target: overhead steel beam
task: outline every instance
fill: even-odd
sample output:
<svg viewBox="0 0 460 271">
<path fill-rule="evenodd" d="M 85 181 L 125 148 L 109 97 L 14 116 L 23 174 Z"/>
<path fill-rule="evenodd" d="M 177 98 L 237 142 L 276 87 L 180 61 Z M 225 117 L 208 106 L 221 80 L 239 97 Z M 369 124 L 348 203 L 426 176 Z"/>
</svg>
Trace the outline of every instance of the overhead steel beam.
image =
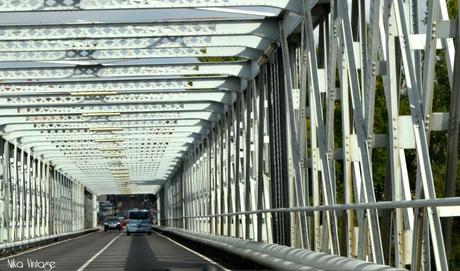
<svg viewBox="0 0 460 271">
<path fill-rule="evenodd" d="M 81 170 L 88 169 L 96 169 L 102 166 L 108 166 L 108 168 L 126 167 L 141 168 L 158 168 L 156 169 L 172 168 L 175 166 L 170 163 L 179 161 L 178 159 L 174 159 L 166 161 L 157 161 L 153 162 L 149 160 L 147 161 L 143 160 L 139 161 L 140 160 L 126 159 L 117 159 L 95 160 L 90 162 L 82 163 L 77 168 L 73 162 L 68 159 L 55 159 L 52 164 L 59 166 L 60 169 L 66 167 L 69 169 Z M 161 166 L 161 164 L 165 164 Z"/>
<path fill-rule="evenodd" d="M 91 123 L 97 123 L 123 121 L 146 121 L 159 120 L 163 121 L 186 120 L 195 120 L 214 121 L 218 114 L 211 112 L 190 112 L 184 111 L 186 112 L 153 113 L 123 113 L 104 116 L 105 115 L 97 116 L 75 115 L 49 115 L 27 116 L 0 117 L 0 125 L 9 124 L 33 123 L 37 125 L 42 124 L 56 125 L 59 123 L 80 123 L 84 122 Z"/>
<path fill-rule="evenodd" d="M 66 150 L 58 149 L 53 150 L 49 149 L 40 151 L 41 154 L 46 155 L 58 155 L 70 157 L 88 156 L 88 159 L 97 158 L 102 156 L 106 156 L 118 154 L 122 154 L 128 156 L 132 156 L 138 153 L 140 157 L 149 156 L 160 156 L 177 155 L 180 153 L 185 152 L 185 147 L 178 147 L 173 148 L 157 149 L 153 148 L 147 149 L 142 148 L 124 149 L 119 151 L 115 151 L 111 152 L 103 151 L 99 148 L 79 150 L 75 149 L 71 150 Z M 36 149 L 34 154 L 39 154 Z"/>
<path fill-rule="evenodd" d="M 124 140 L 134 140 L 143 139 L 141 140 L 153 139 L 157 140 L 168 139 L 174 140 L 176 138 L 171 138 L 171 136 L 164 136 L 148 134 L 140 135 L 133 134 L 127 135 L 109 135 L 95 134 L 93 135 L 54 135 L 42 136 L 44 135 L 37 136 L 21 137 L 19 141 L 21 147 L 29 146 L 33 143 L 42 144 L 45 142 L 57 143 L 58 142 L 80 142 L 84 140 L 115 140 L 119 139 Z M 201 137 L 195 134 L 190 135 L 181 137 L 176 139 L 185 142 L 192 141 Z"/>
<path fill-rule="evenodd" d="M 127 104 L 139 104 L 184 103 L 184 104 L 193 103 L 212 102 L 227 105 L 232 103 L 237 98 L 235 94 L 223 92 L 213 92 L 209 91 L 201 93 L 192 92 L 172 93 L 149 93 L 135 94 L 119 94 L 115 92 L 107 92 L 108 94 L 102 92 L 98 93 L 94 92 L 72 92 L 66 95 L 44 95 L 29 97 L 31 96 L 14 96 L 4 97 L 0 96 L 0 105 L 5 108 L 14 108 L 34 106 L 67 106 L 78 105 L 82 106 L 95 105 L 105 105 L 110 104 L 114 105 Z"/>
<path fill-rule="evenodd" d="M 35 70 L 30 75 L 34 80 L 34 74 L 44 74 L 44 79 L 49 78 L 61 78 L 73 77 L 79 81 L 85 78 L 98 78 L 98 76 L 105 78 L 144 77 L 163 79 L 169 76 L 173 79 L 183 81 L 186 76 L 213 76 L 217 77 L 230 76 L 234 76 L 248 79 L 251 75 L 251 69 L 249 64 L 240 62 L 228 63 L 191 63 L 179 64 L 147 65 L 115 66 L 106 66 L 98 65 L 80 66 L 69 68 L 59 68 Z M 22 72 L 18 70 L 14 70 L 17 74 L 16 77 Z M 28 70 L 21 70 L 27 74 Z"/>
<path fill-rule="evenodd" d="M 87 129 L 101 127 L 166 127 L 189 126 L 199 126 L 207 128 L 211 128 L 210 123 L 203 120 L 196 120 L 161 120 L 139 121 L 134 120 L 132 121 L 115 121 L 93 122 L 59 123 L 41 123 L 33 124 L 29 123 L 19 124 L 9 124 L 3 128 L 3 132 L 6 133 L 19 130 L 54 130 L 59 129 L 63 130 L 72 129 Z"/>
<path fill-rule="evenodd" d="M 194 62 L 177 65 L 171 65 L 168 67 L 161 65 L 141 65 L 123 66 L 89 65 L 73 65 L 68 68 L 51 68 L 29 71 L 24 70 L 18 73 L 24 73 L 25 77 L 30 76 L 33 81 L 15 79 L 11 80 L 6 80 L 4 85 L 1 89 L 9 89 L 9 85 L 25 83 L 29 84 L 28 89 L 34 89 L 34 85 L 45 84 L 61 84 L 65 86 L 72 84 L 78 84 L 82 83 L 86 84 L 95 83 L 104 80 L 107 84 L 110 80 L 119 81 L 130 81 L 130 82 L 151 80 L 153 79 L 160 80 L 181 81 L 198 77 L 204 78 L 215 79 L 234 77 L 238 77 L 243 79 L 247 79 L 251 77 L 251 66 L 249 63 L 239 62 L 215 63 L 192 63 Z M 42 79 L 37 78 L 39 73 L 42 75 Z M 238 92 L 239 89 L 233 90 Z M 47 91 L 54 91 L 50 89 Z"/>
<path fill-rule="evenodd" d="M 263 51 L 250 48 L 240 47 L 189 47 L 185 48 L 181 47 L 179 48 L 170 48 L 124 49 L 105 49 L 95 50 L 89 49 L 80 50 L 70 49 L 66 50 L 34 51 L 30 51 L 0 52 L 0 61 L 8 62 L 19 61 L 71 61 L 94 60 L 117 60 L 140 59 L 167 58 L 184 58 L 188 57 L 192 58 L 209 57 L 237 57 L 249 59 L 255 61 L 263 55 Z"/>
<path fill-rule="evenodd" d="M 32 153 L 48 150 L 54 150 L 57 148 L 64 150 L 67 149 L 88 149 L 106 147 L 123 147 L 128 148 L 136 146 L 148 147 L 152 145 L 156 145 L 163 146 L 165 145 L 174 147 L 177 146 L 187 147 L 192 142 L 193 138 L 177 139 L 173 138 L 169 140 L 166 138 L 160 138 L 154 141 L 148 138 L 146 139 L 125 139 L 121 142 L 105 142 L 99 143 L 94 140 L 76 140 L 68 142 L 54 141 L 45 143 L 40 141 L 36 142 L 36 146 L 32 143 L 20 146 L 25 149 L 31 149 Z"/>
<path fill-rule="evenodd" d="M 263 51 L 267 49 L 271 44 L 273 40 L 254 35 L 234 35 L 222 36 L 215 35 L 211 36 L 186 36 L 164 37 L 150 37 L 114 38 L 108 39 L 104 38 L 90 39 L 40 40 L 1 41 L 0 45 L 0 52 L 14 52 L 37 51 L 66 51 L 70 48 L 77 51 L 88 50 L 105 50 L 109 49 L 113 50 L 128 49 L 151 49 L 166 48 L 170 49 L 175 48 L 208 47 L 243 47 L 255 49 Z"/>
<path fill-rule="evenodd" d="M 153 159 L 161 159 L 167 162 L 171 161 L 173 159 L 179 159 L 183 156 L 180 153 L 162 154 L 161 155 L 141 156 L 122 154 L 126 157 L 120 158 L 107 158 L 102 155 L 93 155 L 95 156 L 87 155 L 65 155 L 58 152 L 52 153 L 46 153 L 42 154 L 42 159 L 45 161 L 54 161 L 60 159 L 64 159 L 72 161 L 77 161 L 81 159 L 85 159 L 89 162 L 92 162 L 100 160 L 103 162 L 113 161 L 114 159 L 129 160 L 137 161 L 141 159 L 145 159 L 153 161 Z M 75 167 L 79 165 L 78 163 L 75 163 Z"/>
<path fill-rule="evenodd" d="M 162 113 L 169 112 L 177 112 L 179 113 L 183 111 L 200 112 L 207 111 L 215 113 L 221 113 L 224 109 L 222 105 L 217 103 L 209 102 L 207 103 L 173 103 L 139 104 L 100 105 L 74 106 L 33 107 L 24 107 L 16 109 L 10 108 L 0 109 L 0 116 L 12 116 L 17 115 L 21 116 L 54 115 L 77 114 L 79 115 L 92 113 L 93 114 L 111 113 L 154 112 Z"/>
<path fill-rule="evenodd" d="M 131 162 L 126 160 L 110 161 L 102 160 L 101 162 L 94 164 L 99 167 L 103 167 L 110 168 L 113 164 L 118 163 L 123 166 L 129 168 L 133 167 L 133 170 L 138 169 L 144 171 L 147 169 L 153 169 L 150 174 L 149 179 L 165 179 L 167 174 L 169 174 L 174 168 L 173 164 L 178 162 L 180 159 L 175 159 L 171 160 L 167 160 L 161 166 L 160 164 L 154 165 L 149 164 L 148 167 L 134 167 L 136 164 L 136 162 Z M 70 176 L 76 175 L 85 176 L 85 174 L 73 165 L 65 162 L 72 161 L 68 159 L 56 159 L 50 162 L 56 169 L 61 171 Z M 85 181 L 92 181 L 86 177 L 80 182 L 85 183 Z M 82 165 L 78 166 L 83 170 L 86 168 Z M 106 179 L 114 181 L 113 177 L 109 178 Z"/>
<path fill-rule="evenodd" d="M 26 26 L 22 25 L 8 26 L 2 26 L 0 32 L 3 41 L 34 40 L 53 40 L 74 39 L 121 38 L 170 37 L 224 35 L 254 35 L 269 39 L 278 40 L 278 34 L 272 30 L 276 25 L 276 21 L 272 20 L 239 20 L 237 21 L 213 21 L 191 22 L 144 23 L 127 23 L 105 24 L 70 24 L 48 25 L 34 25 Z"/>
<path fill-rule="evenodd" d="M 261 0 L 236 1 L 214 0 L 193 0 L 189 1 L 157 0 L 148 0 L 140 2 L 135 0 L 121 1 L 87 0 L 52 1 L 46 0 L 40 0 L 36 1 L 30 0 L 18 1 L 0 0 L 0 11 L 69 11 L 92 10 L 131 9 L 153 9 L 192 8 L 210 8 L 249 7 L 253 6 L 270 7 L 289 10 L 295 12 L 301 12 L 301 5 L 295 0 L 272 0 L 268 2 Z"/>
<path fill-rule="evenodd" d="M 174 166 L 168 163 L 171 161 L 166 161 L 166 166 L 159 166 L 162 162 L 158 162 L 152 163 L 152 161 L 140 161 L 127 159 L 123 160 L 119 159 L 120 160 L 100 161 L 93 161 L 85 166 L 82 162 L 81 168 L 76 168 L 74 164 L 68 162 L 73 162 L 66 159 L 57 159 L 53 162 L 59 170 L 65 168 L 73 170 L 96 169 L 102 166 L 109 166 L 108 168 L 120 167 L 120 166 L 124 167 L 145 168 L 158 168 L 162 169 L 167 168 L 173 168 Z M 177 159 L 173 161 L 178 161 Z"/>
<path fill-rule="evenodd" d="M 200 134 L 205 133 L 206 129 L 198 126 L 194 130 L 188 127 L 184 127 L 184 129 L 163 129 L 154 127 L 152 128 L 142 127 L 127 129 L 123 129 L 120 131 L 96 132 L 80 130 L 48 130 L 42 131 L 32 130 L 16 131 L 4 134 L 3 137 L 7 140 L 12 140 L 17 138 L 21 138 L 33 136 L 37 136 L 50 137 L 55 136 L 80 137 L 98 135 L 108 135 L 122 137 L 128 135 L 143 135 L 148 134 L 160 136 L 171 136 L 169 137 L 179 136 L 179 137 L 194 133 Z"/>
<path fill-rule="evenodd" d="M 235 77 L 198 78 L 168 79 L 117 80 L 117 78 L 110 80 L 102 80 L 96 77 L 92 80 L 85 81 L 83 77 L 77 81 L 72 82 L 58 81 L 54 81 L 35 83 L 32 86 L 30 83 L 0 84 L 0 95 L 23 95 L 46 94 L 65 94 L 78 91 L 94 92 L 101 91 L 115 91 L 119 93 L 137 93 L 163 91 L 179 91 L 199 89 L 217 89 L 238 92 L 241 86 L 241 80 Z M 52 75 L 56 77 L 58 75 Z"/>
</svg>

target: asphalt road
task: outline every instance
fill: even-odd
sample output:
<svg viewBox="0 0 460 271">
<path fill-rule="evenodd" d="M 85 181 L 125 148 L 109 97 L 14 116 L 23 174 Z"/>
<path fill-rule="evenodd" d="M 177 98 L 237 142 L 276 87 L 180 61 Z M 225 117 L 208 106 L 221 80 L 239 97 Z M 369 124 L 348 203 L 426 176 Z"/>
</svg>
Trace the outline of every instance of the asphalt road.
<svg viewBox="0 0 460 271">
<path fill-rule="evenodd" d="M 135 234 L 130 236 L 116 231 L 110 232 L 98 232 L 39 249 L 0 260 L 0 270 L 40 270 L 44 271 L 77 270 L 81 271 L 124 270 L 134 271 L 141 270 L 222 270 L 221 266 L 206 258 L 202 257 L 165 237 L 154 232 L 151 236 L 144 234 Z M 28 267 L 34 264 L 34 268 Z"/>
</svg>

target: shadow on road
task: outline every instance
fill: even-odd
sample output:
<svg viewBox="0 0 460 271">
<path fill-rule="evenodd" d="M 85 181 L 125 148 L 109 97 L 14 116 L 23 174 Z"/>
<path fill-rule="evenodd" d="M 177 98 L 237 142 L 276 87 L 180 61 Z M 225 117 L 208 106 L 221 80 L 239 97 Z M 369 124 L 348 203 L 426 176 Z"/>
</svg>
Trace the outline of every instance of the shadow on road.
<svg viewBox="0 0 460 271">
<path fill-rule="evenodd" d="M 143 235 L 131 235 L 132 241 L 129 250 L 127 259 L 125 263 L 125 270 L 130 271 L 140 271 L 163 270 L 168 270 L 167 268 L 163 268 L 158 260 L 151 250 L 147 240 L 146 241 L 147 236 Z"/>
</svg>

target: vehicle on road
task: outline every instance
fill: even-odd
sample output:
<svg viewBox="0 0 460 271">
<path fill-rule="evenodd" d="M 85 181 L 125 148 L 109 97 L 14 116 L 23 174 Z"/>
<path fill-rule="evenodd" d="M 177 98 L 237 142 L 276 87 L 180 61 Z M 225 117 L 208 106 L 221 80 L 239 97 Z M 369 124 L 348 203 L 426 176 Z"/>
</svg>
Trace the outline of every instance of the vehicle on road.
<svg viewBox="0 0 460 271">
<path fill-rule="evenodd" d="M 104 231 L 106 231 L 114 229 L 121 231 L 123 228 L 120 221 L 118 217 L 109 217 L 105 219 L 104 224 Z"/>
<path fill-rule="evenodd" d="M 133 233 L 146 233 L 149 235 L 153 234 L 152 233 L 152 227 L 150 223 L 146 220 L 129 220 L 127 224 L 127 228 L 126 232 L 128 236 Z"/>
<path fill-rule="evenodd" d="M 149 211 L 150 210 L 139 210 L 135 209 L 137 210 L 130 210 L 128 214 L 127 233 L 128 236 L 132 233 L 147 233 L 151 236 L 152 230 L 152 224 L 151 215 Z"/>
<path fill-rule="evenodd" d="M 118 217 L 118 218 L 123 228 L 124 227 L 126 226 L 126 221 L 124 217 L 122 216 Z"/>
</svg>

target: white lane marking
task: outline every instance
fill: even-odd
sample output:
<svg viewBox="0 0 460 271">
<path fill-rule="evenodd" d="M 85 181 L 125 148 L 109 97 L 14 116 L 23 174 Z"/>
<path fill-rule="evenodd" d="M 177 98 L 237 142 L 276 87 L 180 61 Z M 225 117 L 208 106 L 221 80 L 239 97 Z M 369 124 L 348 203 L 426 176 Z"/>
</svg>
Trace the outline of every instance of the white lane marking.
<svg viewBox="0 0 460 271">
<path fill-rule="evenodd" d="M 104 247 L 92 257 L 80 267 L 77 271 L 82 271 L 93 261 L 103 252 L 116 240 L 125 232 L 122 232 L 113 239 Z"/>
<path fill-rule="evenodd" d="M 100 230 L 91 233 L 68 239 L 56 242 L 43 246 L 35 248 L 28 250 L 12 255 L 6 257 L 0 258 L 0 261 L 8 259 L 19 256 L 25 254 L 33 252 L 39 250 L 49 247 L 64 243 L 70 241 L 78 239 L 85 237 L 88 237 L 96 233 L 100 232 Z"/>
<path fill-rule="evenodd" d="M 202 258 L 212 264 L 215 265 L 225 271 L 229 271 L 231 270 L 224 267 L 216 262 L 205 256 L 175 241 L 168 237 L 161 234 L 162 233 L 155 232 L 155 234 L 157 234 L 164 238 L 165 238 L 177 245 L 198 256 Z"/>
</svg>

